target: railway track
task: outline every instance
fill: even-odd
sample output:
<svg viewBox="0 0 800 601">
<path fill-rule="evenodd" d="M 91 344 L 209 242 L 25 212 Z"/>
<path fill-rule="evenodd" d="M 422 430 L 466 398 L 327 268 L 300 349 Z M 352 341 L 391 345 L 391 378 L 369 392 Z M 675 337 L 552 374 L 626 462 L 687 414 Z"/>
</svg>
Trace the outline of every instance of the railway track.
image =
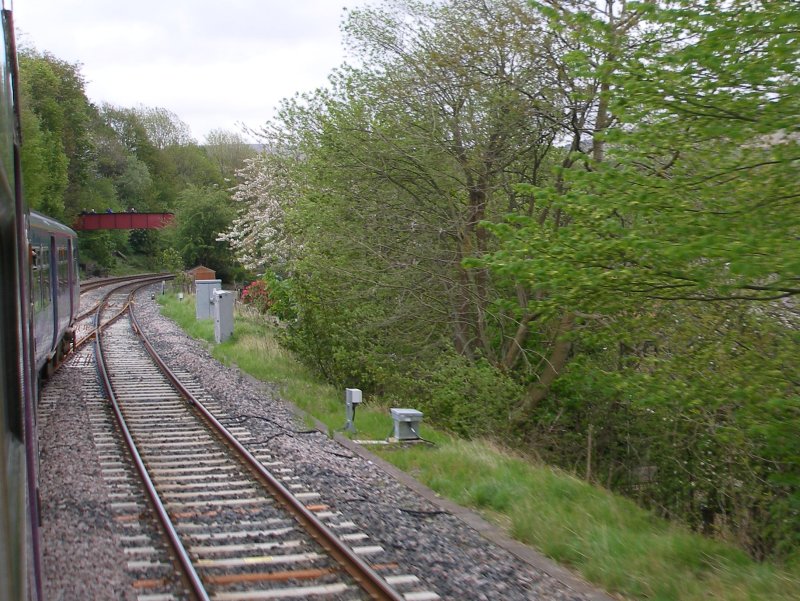
<svg viewBox="0 0 800 601">
<path fill-rule="evenodd" d="M 228 415 L 185 374 L 171 372 L 157 357 L 137 326 L 127 290 L 117 289 L 97 309 L 95 322 L 109 324 L 97 329 L 97 363 L 103 387 L 112 404 L 117 431 L 94 441 L 105 446 L 104 475 L 111 486 L 120 521 L 131 523 L 132 531 L 124 539 L 142 601 L 165 601 L 169 599 L 215 599 L 220 601 L 313 598 L 425 601 L 439 598 L 436 594 L 419 588 L 418 580 L 382 558 L 383 549 L 369 544 L 368 535 L 359 531 L 352 522 L 325 506 L 317 492 L 300 486 L 292 469 L 273 456 L 265 445 L 249 439 L 245 430 L 221 425 Z M 145 516 L 158 516 L 159 527 L 134 527 Z M 114 454 L 123 440 L 129 455 Z M 132 466 L 143 484 L 131 484 Z M 142 486 L 148 493 L 146 502 L 136 496 Z M 118 319 L 126 311 L 130 319 Z M 159 529 L 167 538 L 155 535 Z"/>
<path fill-rule="evenodd" d="M 88 308 L 84 308 L 76 317 L 76 340 L 74 346 L 75 351 L 95 336 L 96 324 L 94 318 L 100 305 L 105 301 L 107 297 L 115 291 L 135 285 L 142 285 L 152 282 L 164 281 L 173 277 L 171 274 L 147 274 L 143 275 L 118 277 L 81 283 L 81 306 L 88 304 Z M 102 288 L 108 288 L 105 292 Z"/>
</svg>

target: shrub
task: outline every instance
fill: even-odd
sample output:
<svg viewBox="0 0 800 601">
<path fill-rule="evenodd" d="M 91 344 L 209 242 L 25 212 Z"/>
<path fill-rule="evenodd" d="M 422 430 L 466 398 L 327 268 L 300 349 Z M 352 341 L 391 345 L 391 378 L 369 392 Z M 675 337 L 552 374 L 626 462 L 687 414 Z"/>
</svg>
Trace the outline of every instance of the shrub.
<svg viewBox="0 0 800 601">
<path fill-rule="evenodd" d="M 264 280 L 256 280 L 243 289 L 241 300 L 244 304 L 252 306 L 257 309 L 260 313 L 265 314 L 268 312 L 273 303 L 269 288 L 267 284 Z"/>
</svg>

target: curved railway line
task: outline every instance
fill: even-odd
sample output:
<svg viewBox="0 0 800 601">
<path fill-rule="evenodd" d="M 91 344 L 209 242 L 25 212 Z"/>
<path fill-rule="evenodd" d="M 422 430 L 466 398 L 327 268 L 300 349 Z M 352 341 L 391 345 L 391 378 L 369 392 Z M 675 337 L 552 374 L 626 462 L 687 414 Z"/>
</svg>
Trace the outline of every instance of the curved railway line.
<svg viewBox="0 0 800 601">
<path fill-rule="evenodd" d="M 77 341 L 76 347 L 95 336 L 97 368 L 106 400 L 96 400 L 94 420 L 111 421 L 100 410 L 110 402 L 117 430 L 95 438 L 95 444 L 103 447 L 103 475 L 111 489 L 118 520 L 130 525 L 130 532 L 123 541 L 130 568 L 138 571 L 136 583 L 141 601 L 165 601 L 171 599 L 216 599 L 220 601 L 313 598 L 423 601 L 438 598 L 435 593 L 419 589 L 417 577 L 402 572 L 395 563 L 375 563 L 383 549 L 367 544 L 367 534 L 353 530 L 353 524 L 318 501 L 319 494 L 298 484 L 291 468 L 272 456 L 267 445 L 248 439 L 246 430 L 223 426 L 227 413 L 184 374 L 174 373 L 160 360 L 136 323 L 131 287 L 135 290 L 154 281 L 153 277 L 141 282 L 116 284 L 95 306 L 94 328 Z M 138 474 L 141 485 L 130 476 Z"/>
</svg>

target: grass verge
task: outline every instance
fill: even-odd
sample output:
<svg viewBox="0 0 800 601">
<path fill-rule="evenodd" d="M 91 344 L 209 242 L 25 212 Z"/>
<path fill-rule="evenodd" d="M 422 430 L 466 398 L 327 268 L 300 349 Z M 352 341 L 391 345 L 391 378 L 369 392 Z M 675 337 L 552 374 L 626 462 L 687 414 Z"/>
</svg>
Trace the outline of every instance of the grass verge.
<svg viewBox="0 0 800 601">
<path fill-rule="evenodd" d="M 574 569 L 589 581 L 618 596 L 634 599 L 665 601 L 792 601 L 800 599 L 800 575 L 797 570 L 751 560 L 744 552 L 732 546 L 697 535 L 652 515 L 632 502 L 552 468 L 532 463 L 484 441 L 463 441 L 423 425 L 422 436 L 437 445 L 377 449 L 379 454 L 441 495 L 482 512 L 489 519 L 503 526 L 512 537 L 535 547 L 553 559 Z M 234 337 L 222 344 L 213 346 L 212 355 L 223 363 L 235 365 L 258 379 L 279 384 L 284 397 L 334 430 L 344 426 L 343 393 L 320 381 L 277 343 L 272 327 L 258 320 L 236 317 Z M 196 321 L 191 297 L 181 302 L 170 296 L 161 297 L 163 313 L 174 320 L 193 337 L 213 342 L 212 321 Z M 355 422 L 361 439 L 385 439 L 392 425 L 386 406 L 360 407 Z"/>
</svg>

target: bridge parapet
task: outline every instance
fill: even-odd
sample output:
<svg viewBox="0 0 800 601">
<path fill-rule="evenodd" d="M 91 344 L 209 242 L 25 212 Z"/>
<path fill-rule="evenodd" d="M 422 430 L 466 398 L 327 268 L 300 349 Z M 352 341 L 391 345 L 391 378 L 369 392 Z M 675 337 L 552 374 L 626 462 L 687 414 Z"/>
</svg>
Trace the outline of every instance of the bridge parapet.
<svg viewBox="0 0 800 601">
<path fill-rule="evenodd" d="M 170 225 L 174 220 L 174 213 L 168 213 L 107 212 L 105 213 L 81 213 L 74 224 L 72 229 L 84 231 L 118 229 L 159 229 Z"/>
</svg>

